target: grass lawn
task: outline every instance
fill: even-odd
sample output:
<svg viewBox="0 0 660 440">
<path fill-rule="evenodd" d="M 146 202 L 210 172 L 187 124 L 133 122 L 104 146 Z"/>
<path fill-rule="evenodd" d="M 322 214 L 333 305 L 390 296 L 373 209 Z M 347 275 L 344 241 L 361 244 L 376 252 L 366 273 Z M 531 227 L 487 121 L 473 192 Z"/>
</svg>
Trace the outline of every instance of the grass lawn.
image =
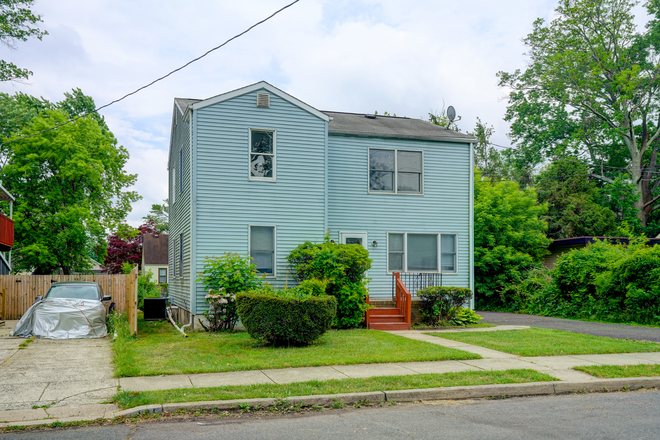
<svg viewBox="0 0 660 440">
<path fill-rule="evenodd" d="M 614 365 L 602 365 L 598 366 L 586 366 L 574 367 L 573 369 L 578 370 L 599 378 L 616 378 L 639 377 L 651 377 L 660 376 L 660 365 L 626 365 L 622 366 Z"/>
<path fill-rule="evenodd" d="M 467 343 L 521 356 L 547 356 L 593 354 L 628 353 L 635 352 L 660 352 L 660 344 L 651 342 L 634 341 L 587 335 L 558 330 L 541 328 L 528 328 L 530 329 L 485 332 L 437 333 L 427 333 L 430 335 Z"/>
<path fill-rule="evenodd" d="M 405 376 L 388 376 L 358 379 L 349 379 L 322 381 L 312 381 L 288 384 L 269 384 L 204 388 L 193 388 L 158 391 L 132 392 L 128 391 L 120 392 L 113 397 L 113 402 L 124 409 L 147 404 L 241 399 L 258 398 L 284 398 L 297 396 L 412 389 L 459 386 L 553 381 L 557 378 L 532 370 L 523 369 L 519 370 L 493 371 L 473 371 L 438 374 L 425 374 Z"/>
<path fill-rule="evenodd" d="M 295 367 L 440 360 L 461 359 L 479 359 L 479 355 L 373 330 L 330 330 L 309 347 L 276 348 L 260 345 L 245 332 L 217 333 L 195 332 L 186 339 L 166 322 L 148 322 L 139 320 L 138 339 L 120 336 L 114 344 L 115 360 L 115 376 L 122 377 L 203 373 Z"/>
</svg>

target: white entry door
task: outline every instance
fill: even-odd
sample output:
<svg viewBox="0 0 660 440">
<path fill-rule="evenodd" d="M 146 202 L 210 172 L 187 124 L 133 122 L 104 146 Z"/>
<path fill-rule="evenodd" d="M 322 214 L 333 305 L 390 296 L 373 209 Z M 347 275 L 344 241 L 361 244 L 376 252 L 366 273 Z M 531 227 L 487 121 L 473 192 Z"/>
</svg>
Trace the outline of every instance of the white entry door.
<svg viewBox="0 0 660 440">
<path fill-rule="evenodd" d="M 367 250 L 367 232 L 340 232 L 340 242 L 343 244 L 357 244 L 362 245 Z"/>
</svg>

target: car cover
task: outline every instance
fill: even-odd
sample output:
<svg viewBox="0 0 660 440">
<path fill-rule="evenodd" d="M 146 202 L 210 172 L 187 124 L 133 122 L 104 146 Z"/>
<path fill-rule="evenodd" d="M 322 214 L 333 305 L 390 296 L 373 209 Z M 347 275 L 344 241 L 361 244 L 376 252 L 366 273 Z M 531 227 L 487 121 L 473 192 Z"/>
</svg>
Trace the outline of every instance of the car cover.
<svg viewBox="0 0 660 440">
<path fill-rule="evenodd" d="M 105 306 L 99 300 L 68 299 L 59 298 L 49 298 L 37 302 L 28 309 L 18 322 L 14 330 L 10 335 L 26 338 L 32 336 L 39 338 L 58 339 L 87 338 L 101 338 L 107 335 Z"/>
</svg>

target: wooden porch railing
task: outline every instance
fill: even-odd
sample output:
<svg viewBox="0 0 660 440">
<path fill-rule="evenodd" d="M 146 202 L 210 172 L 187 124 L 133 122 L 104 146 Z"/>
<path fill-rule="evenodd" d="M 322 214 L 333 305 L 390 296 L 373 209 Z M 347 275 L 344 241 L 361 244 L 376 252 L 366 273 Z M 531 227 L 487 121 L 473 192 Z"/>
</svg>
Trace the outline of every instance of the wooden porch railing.
<svg viewBox="0 0 660 440">
<path fill-rule="evenodd" d="M 401 280 L 400 273 L 394 273 L 393 275 L 395 279 L 395 293 L 394 298 L 396 307 L 400 309 L 405 318 L 405 323 L 411 324 L 411 295 L 408 290 L 404 284 Z"/>
<path fill-rule="evenodd" d="M 5 251 L 10 250 L 14 245 L 14 221 L 10 219 L 6 216 L 0 212 L 0 251 Z"/>
</svg>

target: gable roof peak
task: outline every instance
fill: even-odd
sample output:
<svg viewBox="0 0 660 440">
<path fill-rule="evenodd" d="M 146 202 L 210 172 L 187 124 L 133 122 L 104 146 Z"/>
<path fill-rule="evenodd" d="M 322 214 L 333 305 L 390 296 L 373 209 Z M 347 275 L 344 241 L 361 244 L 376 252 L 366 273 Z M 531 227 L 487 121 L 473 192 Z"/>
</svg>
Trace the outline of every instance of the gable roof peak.
<svg viewBox="0 0 660 440">
<path fill-rule="evenodd" d="M 189 104 L 186 108 L 193 110 L 197 110 L 212 105 L 240 96 L 259 90 L 264 89 L 273 94 L 323 120 L 329 122 L 329 116 L 306 103 L 283 91 L 265 81 L 259 81 L 259 82 L 212 97 Z M 185 100 L 181 99 L 179 101 L 183 102 Z"/>
</svg>

